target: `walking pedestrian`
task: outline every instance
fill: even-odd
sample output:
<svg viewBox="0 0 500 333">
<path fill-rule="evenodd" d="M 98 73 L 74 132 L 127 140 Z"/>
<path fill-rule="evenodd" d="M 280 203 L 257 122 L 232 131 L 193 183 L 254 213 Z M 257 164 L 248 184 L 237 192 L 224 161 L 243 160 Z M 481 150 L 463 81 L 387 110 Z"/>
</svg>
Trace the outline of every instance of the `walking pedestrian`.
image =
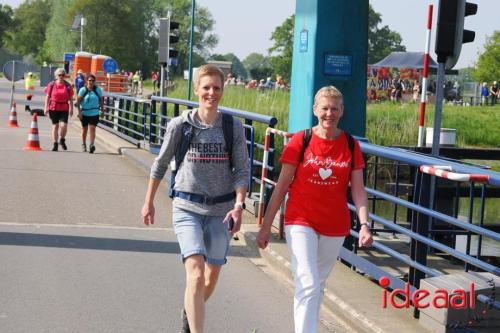
<svg viewBox="0 0 500 333">
<path fill-rule="evenodd" d="M 25 106 L 25 111 L 29 112 L 31 111 L 30 104 L 29 104 L 32 99 L 34 90 L 35 88 L 33 74 L 32 72 L 28 72 L 27 76 L 25 80 L 26 100 L 27 102 Z"/>
<path fill-rule="evenodd" d="M 72 104 L 73 90 L 70 84 L 64 78 L 66 73 L 64 68 L 57 68 L 55 72 L 55 80 L 50 82 L 45 89 L 46 96 L 45 100 L 44 113 L 46 116 L 48 113 L 52 123 L 52 132 L 53 146 L 52 151 L 58 151 L 58 144 L 60 144 L 63 150 L 67 150 L 67 146 L 65 140 L 67 129 L 68 118 L 73 116 L 73 102 Z"/>
<path fill-rule="evenodd" d="M 309 131 L 298 131 L 286 146 L 281 157 L 282 169 L 277 183 L 268 205 L 262 226 L 257 236 L 257 245 L 263 249 L 268 245 L 272 222 L 287 192 L 288 196 L 285 214 L 285 229 L 287 244 L 291 257 L 295 288 L 294 305 L 295 333 L 313 333 L 317 332 L 320 305 L 322 301 L 326 280 L 336 261 L 345 238 L 350 232 L 350 215 L 347 203 L 346 191 L 350 181 L 352 197 L 360 223 L 359 246 L 371 246 L 372 236 L 369 228 L 367 195 L 364 188 L 362 171 L 364 164 L 360 148 L 357 141 L 337 127 L 344 111 L 343 98 L 341 92 L 331 85 L 320 89 L 314 99 L 313 111 L 319 123 Z"/>
<path fill-rule="evenodd" d="M 481 101 L 481 105 L 483 106 L 488 105 L 488 102 L 489 90 L 487 86 L 487 82 L 483 82 L 480 91 Z"/>
<path fill-rule="evenodd" d="M 85 86 L 85 74 L 84 74 L 82 69 L 78 69 L 74 84 L 76 89 L 77 95 L 81 88 Z"/>
<path fill-rule="evenodd" d="M 495 80 L 490 88 L 490 97 L 491 103 L 490 103 L 493 107 L 497 102 L 497 101 L 499 94 L 500 91 L 498 87 L 497 80 L 496 82 Z"/>
<path fill-rule="evenodd" d="M 77 99 L 78 115 L 82 125 L 82 152 L 87 152 L 87 147 L 86 143 L 87 133 L 89 133 L 89 153 L 95 153 L 95 147 L 96 127 L 99 122 L 99 118 L 104 117 L 104 99 L 102 89 L 95 84 L 96 78 L 94 75 L 90 74 L 85 78 L 86 85 L 79 90 Z"/>
<path fill-rule="evenodd" d="M 205 304 L 214 291 L 222 267 L 225 263 L 231 237 L 240 229 L 249 174 L 248 154 L 242 125 L 238 120 L 222 115 L 217 109 L 223 94 L 224 74 L 218 67 L 211 65 L 202 65 L 197 71 L 194 81 L 194 93 L 198 96 L 199 108 L 191 110 L 185 110 L 182 115 L 173 119 L 168 123 L 160 153 L 152 166 L 149 184 L 142 212 L 143 223 L 150 225 L 154 223 L 155 208 L 153 203 L 155 194 L 171 160 L 175 157 L 177 170 L 174 174 L 174 184 L 171 183 L 171 197 L 173 197 L 173 225 L 180 247 L 186 275 L 186 285 L 182 315 L 183 326 L 182 332 L 203 332 L 205 312 Z M 187 148 L 182 152 L 182 146 Z"/>
</svg>

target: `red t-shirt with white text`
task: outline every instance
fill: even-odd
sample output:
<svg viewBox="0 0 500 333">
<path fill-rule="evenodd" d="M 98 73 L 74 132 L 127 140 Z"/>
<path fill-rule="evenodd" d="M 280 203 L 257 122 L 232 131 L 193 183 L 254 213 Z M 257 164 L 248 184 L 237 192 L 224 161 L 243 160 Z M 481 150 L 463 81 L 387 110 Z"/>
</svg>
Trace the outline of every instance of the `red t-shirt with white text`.
<svg viewBox="0 0 500 333">
<path fill-rule="evenodd" d="M 350 180 L 351 162 L 351 154 L 346 137 L 343 133 L 333 140 L 323 139 L 313 133 L 309 144 L 304 153 L 304 160 L 299 164 L 300 153 L 303 141 L 304 131 L 298 131 L 286 146 L 280 159 L 281 163 L 297 165 L 296 172 L 288 193 L 288 200 L 286 205 L 285 220 L 285 225 L 303 225 L 311 227 L 320 234 L 328 236 L 345 236 L 349 234 L 350 226 L 350 215 L 347 203 L 346 191 Z M 354 154 L 354 169 L 364 169 L 364 162 L 358 141 L 355 139 Z"/>
<path fill-rule="evenodd" d="M 49 96 L 50 100 L 49 105 L 49 111 L 62 111 L 66 112 L 69 111 L 69 105 L 68 100 L 73 96 L 73 92 L 72 88 L 68 88 L 64 82 L 60 84 L 56 82 L 49 83 L 45 89 L 45 93 L 48 94 L 52 88 L 51 96 Z M 53 83 L 53 88 L 50 87 Z"/>
</svg>

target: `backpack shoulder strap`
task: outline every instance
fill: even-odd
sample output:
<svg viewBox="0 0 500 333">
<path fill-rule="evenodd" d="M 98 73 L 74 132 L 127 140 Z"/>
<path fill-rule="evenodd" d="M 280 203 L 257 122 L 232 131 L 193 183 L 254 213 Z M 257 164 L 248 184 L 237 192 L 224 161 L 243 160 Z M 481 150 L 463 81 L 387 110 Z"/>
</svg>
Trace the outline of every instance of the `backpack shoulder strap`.
<svg viewBox="0 0 500 333">
<path fill-rule="evenodd" d="M 222 128 L 228 154 L 229 158 L 229 164 L 231 171 L 233 168 L 232 160 L 233 142 L 233 118 L 231 115 L 222 113 Z"/>
<path fill-rule="evenodd" d="M 189 146 L 192 140 L 193 134 L 193 126 L 187 122 L 183 122 L 181 128 L 181 141 L 179 147 L 175 153 L 176 170 L 179 170 L 180 167 L 189 148 Z"/>
<path fill-rule="evenodd" d="M 354 139 L 350 134 L 344 131 L 348 144 L 349 149 L 352 157 L 351 160 L 351 165 L 350 167 L 352 171 L 354 167 L 354 160 L 355 156 L 354 151 L 355 144 Z"/>
<path fill-rule="evenodd" d="M 52 96 L 52 94 L 55 83 L 55 80 L 54 80 L 50 82 L 49 85 L 49 90 L 48 92 L 49 100 Z"/>
<path fill-rule="evenodd" d="M 303 141 L 300 154 L 299 157 L 299 163 L 303 161 L 305 151 L 309 144 L 312 136 L 312 128 L 308 128 L 304 130 L 304 134 Z"/>
<path fill-rule="evenodd" d="M 64 81 L 68 95 L 68 97 L 70 96 L 70 92 L 72 88 L 71 84 L 65 80 Z"/>
<path fill-rule="evenodd" d="M 93 88 L 94 93 L 96 94 L 99 100 L 101 100 L 99 99 L 103 96 L 99 96 L 101 95 L 97 92 L 99 91 L 97 86 L 94 85 Z"/>
</svg>

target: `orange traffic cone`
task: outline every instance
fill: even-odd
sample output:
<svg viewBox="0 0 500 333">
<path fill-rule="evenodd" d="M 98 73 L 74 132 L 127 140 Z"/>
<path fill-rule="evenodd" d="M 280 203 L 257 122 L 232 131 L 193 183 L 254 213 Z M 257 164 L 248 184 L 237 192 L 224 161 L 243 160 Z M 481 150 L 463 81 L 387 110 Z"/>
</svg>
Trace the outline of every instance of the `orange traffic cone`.
<svg viewBox="0 0 500 333">
<path fill-rule="evenodd" d="M 39 139 L 38 130 L 37 119 L 37 115 L 38 114 L 34 113 L 28 138 L 26 145 L 24 149 L 25 150 L 39 151 L 42 150 L 40 146 Z"/>
<path fill-rule="evenodd" d="M 8 126 L 12 128 L 16 128 L 19 127 L 18 124 L 17 120 L 16 103 L 17 102 L 13 101 L 10 112 Z"/>
</svg>

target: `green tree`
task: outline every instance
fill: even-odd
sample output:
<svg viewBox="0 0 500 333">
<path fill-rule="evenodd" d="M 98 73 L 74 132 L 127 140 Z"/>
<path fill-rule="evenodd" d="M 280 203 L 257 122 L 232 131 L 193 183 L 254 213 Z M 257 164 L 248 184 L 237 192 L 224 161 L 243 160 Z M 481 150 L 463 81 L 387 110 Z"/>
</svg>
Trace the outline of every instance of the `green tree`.
<svg viewBox="0 0 500 333">
<path fill-rule="evenodd" d="M 368 30 L 368 64 L 372 64 L 381 60 L 394 51 L 406 51 L 406 47 L 402 44 L 402 39 L 399 33 L 392 30 L 386 25 L 379 28 L 379 25 L 382 21 L 381 14 L 376 13 L 370 3 L 369 7 Z"/>
<path fill-rule="evenodd" d="M 191 16 L 191 1 L 187 0 L 82 0 L 74 1 L 71 11 L 72 16 L 80 11 L 87 17 L 88 21 L 84 39 L 88 48 L 92 52 L 105 54 L 116 59 L 122 68 L 132 70 L 140 68 L 147 72 L 158 64 L 158 18 L 167 16 L 166 7 L 171 11 L 173 21 L 179 22 L 179 28 L 176 33 L 179 37 L 179 42 L 171 47 L 179 51 L 177 67 L 171 68 L 173 73 L 181 74 L 188 66 L 189 32 Z M 209 32 L 213 30 L 214 20 L 206 8 L 198 6 L 195 15 L 196 15 L 193 54 L 193 64 L 197 65 L 217 43 L 217 37 Z"/>
<path fill-rule="evenodd" d="M 270 63 L 275 74 L 283 76 L 286 81 L 290 83 L 293 49 L 293 36 L 295 16 L 293 15 L 286 19 L 283 24 L 275 29 L 270 39 L 274 41 L 274 45 L 268 50 L 271 55 Z"/>
<path fill-rule="evenodd" d="M 263 79 L 267 77 L 271 76 L 273 71 L 271 67 L 270 58 L 258 53 L 250 53 L 243 61 L 244 65 L 253 79 Z"/>
<path fill-rule="evenodd" d="M 369 5 L 368 32 L 368 63 L 371 64 L 381 60 L 393 51 L 406 51 L 405 45 L 401 45 L 402 41 L 400 34 L 389 29 L 387 25 L 379 28 L 379 25 L 382 21 L 381 14 L 375 12 L 371 5 Z M 277 27 L 270 38 L 275 44 L 268 50 L 272 54 L 271 61 L 272 67 L 274 72 L 283 76 L 289 80 L 291 75 L 291 70 L 293 47 L 294 23 L 294 16 L 292 15 L 283 22 L 281 26 Z"/>
<path fill-rule="evenodd" d="M 73 18 L 69 13 L 69 6 L 72 4 L 73 0 L 52 0 L 51 3 L 52 8 L 51 12 L 52 14 L 47 24 L 45 35 L 45 39 L 43 43 L 43 47 L 37 55 L 38 60 L 50 62 L 58 62 L 63 60 L 63 56 L 65 52 L 76 51 L 79 44 L 80 34 L 70 31 Z"/>
<path fill-rule="evenodd" d="M 6 32 L 4 40 L 7 48 L 12 51 L 25 56 L 31 55 L 36 57 L 41 52 L 44 42 L 47 25 L 51 17 L 52 5 L 52 1 L 48 0 L 26 0 L 15 9 L 13 17 L 13 22 Z"/>
<path fill-rule="evenodd" d="M 231 61 L 232 63 L 232 74 L 237 78 L 241 78 L 245 80 L 246 80 L 248 76 L 248 73 L 245 67 L 238 57 L 234 54 L 233 53 L 229 53 L 224 55 L 224 57 L 227 61 Z"/>
<path fill-rule="evenodd" d="M 484 46 L 484 52 L 480 55 L 477 63 L 473 72 L 473 76 L 477 82 L 490 82 L 497 81 L 500 77 L 500 31 L 496 30 L 492 36 L 488 37 Z"/>
<path fill-rule="evenodd" d="M 104 54 L 117 60 L 120 67 L 129 70 L 135 70 L 139 69 L 150 70 L 148 64 L 152 63 L 154 38 L 149 32 L 154 30 L 155 21 L 154 0 L 79 0 L 72 2 L 68 9 L 67 17 L 72 18 L 80 12 L 86 19 L 86 24 L 83 28 L 84 34 L 83 42 L 84 50 L 96 54 Z M 79 41 L 79 34 L 75 32 Z"/>
<path fill-rule="evenodd" d="M 11 26 L 13 19 L 13 12 L 12 8 L 8 5 L 4 5 L 0 4 L 0 47 L 4 46 L 3 45 L 4 35 L 7 29 Z"/>
</svg>

